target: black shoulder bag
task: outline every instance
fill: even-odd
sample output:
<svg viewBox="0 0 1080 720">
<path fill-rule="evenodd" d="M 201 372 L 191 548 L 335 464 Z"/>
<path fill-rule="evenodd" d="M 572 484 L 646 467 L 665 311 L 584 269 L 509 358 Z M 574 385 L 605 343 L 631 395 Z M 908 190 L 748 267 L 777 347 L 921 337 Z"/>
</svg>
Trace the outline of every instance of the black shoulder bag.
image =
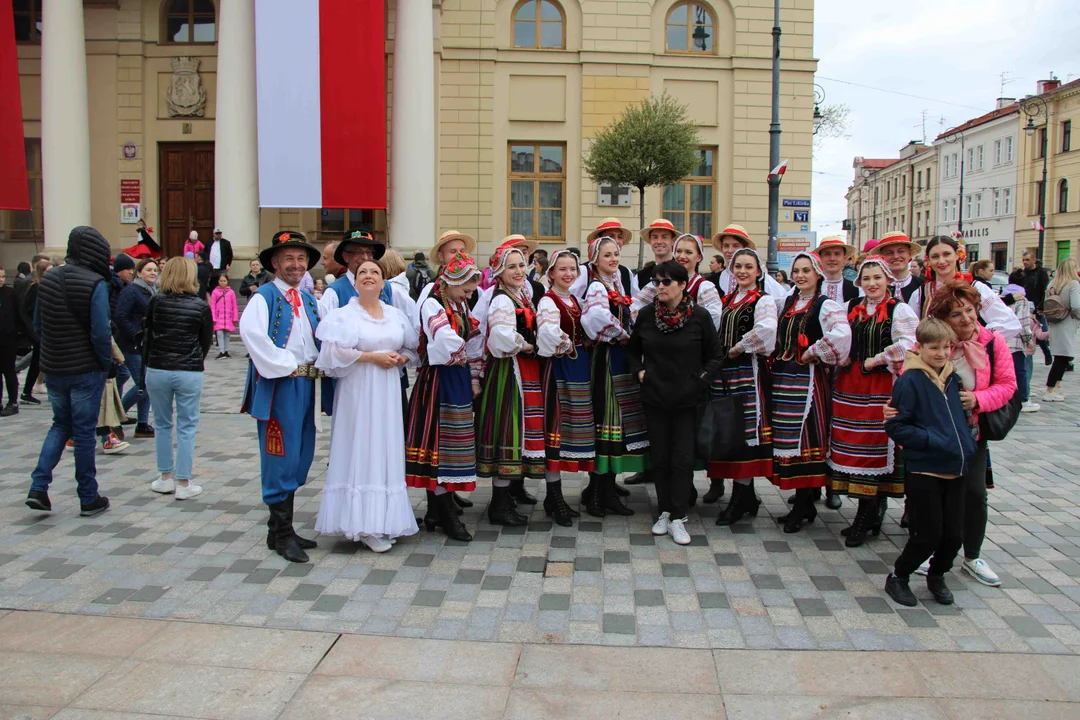
<svg viewBox="0 0 1080 720">
<path fill-rule="evenodd" d="M 979 415 L 980 439 L 990 441 L 999 441 L 1004 439 L 1017 422 L 1022 406 L 1022 401 L 1019 386 L 1011 399 L 999 409 L 991 411 L 981 411 Z M 995 357 L 994 346 L 996 342 L 996 337 L 987 348 L 989 359 L 991 383 L 994 375 Z"/>
<path fill-rule="evenodd" d="M 721 369 L 720 374 L 724 395 L 710 399 L 704 406 L 703 418 L 699 426 L 696 440 L 697 454 L 706 461 L 720 461 L 730 458 L 745 446 L 744 404 L 742 398 L 728 394 L 728 386 Z"/>
</svg>

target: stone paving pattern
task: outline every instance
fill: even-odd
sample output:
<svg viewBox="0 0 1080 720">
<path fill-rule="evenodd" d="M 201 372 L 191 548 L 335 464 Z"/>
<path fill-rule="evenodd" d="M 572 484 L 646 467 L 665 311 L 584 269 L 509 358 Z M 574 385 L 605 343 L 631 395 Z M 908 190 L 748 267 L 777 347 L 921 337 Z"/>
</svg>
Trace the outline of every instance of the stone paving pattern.
<svg viewBox="0 0 1080 720">
<path fill-rule="evenodd" d="M 238 413 L 245 365 L 243 346 L 234 342 L 232 360 L 208 360 L 195 477 L 205 494 L 185 503 L 148 491 L 156 474 L 152 440 L 136 440 L 126 455 L 98 456 L 99 481 L 114 507 L 98 518 L 79 518 L 70 453 L 62 461 L 52 488 L 53 514 L 35 513 L 22 505 L 50 416 L 46 403 L 0 423 L 0 608 L 195 621 L 245 626 L 461 640 L 714 648 L 987 651 L 1077 654 L 1080 650 L 1080 431 L 1077 399 L 1043 406 L 1043 412 L 1025 415 L 1006 441 L 991 446 L 995 479 L 984 556 L 1003 578 L 1003 588 L 985 588 L 955 569 L 949 578 L 957 605 L 937 606 L 917 578 L 912 581 L 921 605 L 910 610 L 894 605 L 882 591 L 883 580 L 907 534 L 897 526 L 902 507 L 893 501 L 882 536 L 857 549 L 846 549 L 839 534 L 856 513 L 850 501 L 837 513 L 820 507 L 819 520 L 796 535 L 784 535 L 773 518 L 787 511 L 782 494 L 759 480 L 758 491 L 765 503 L 759 517 L 727 529 L 713 526 L 717 506 L 696 507 L 688 525 L 694 541 L 688 548 L 649 534 L 656 502 L 651 487 L 636 486 L 629 501 L 635 517 L 582 518 L 571 529 L 553 525 L 538 504 L 527 528 L 492 528 L 482 516 L 491 489 L 481 484 L 464 519 L 476 539 L 465 545 L 422 530 L 381 556 L 340 538 L 322 537 L 310 564 L 292 565 L 266 550 L 254 421 Z M 311 537 L 325 473 L 330 420 L 324 417 L 310 483 L 297 496 L 297 520 Z M 568 500 L 577 501 L 583 477 L 570 475 L 565 482 Z M 1066 388 L 1080 393 L 1080 381 L 1069 373 Z M 421 493 L 413 493 L 419 516 L 425 504 Z M 1046 371 L 1039 360 L 1035 378 L 1042 382 Z M 531 481 L 532 492 L 542 496 L 541 482 Z"/>
</svg>

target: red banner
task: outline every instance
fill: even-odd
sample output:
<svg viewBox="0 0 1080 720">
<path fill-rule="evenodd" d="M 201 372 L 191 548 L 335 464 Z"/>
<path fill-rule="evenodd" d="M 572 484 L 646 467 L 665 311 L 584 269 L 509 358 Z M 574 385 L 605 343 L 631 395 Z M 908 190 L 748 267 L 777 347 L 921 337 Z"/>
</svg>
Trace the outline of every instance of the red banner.
<svg viewBox="0 0 1080 720">
<path fill-rule="evenodd" d="M 0 0 L 0 99 L 0 155 L 0 209 L 30 210 L 25 147 L 22 119 L 21 99 L 15 38 L 14 18 L 12 0 Z"/>
</svg>

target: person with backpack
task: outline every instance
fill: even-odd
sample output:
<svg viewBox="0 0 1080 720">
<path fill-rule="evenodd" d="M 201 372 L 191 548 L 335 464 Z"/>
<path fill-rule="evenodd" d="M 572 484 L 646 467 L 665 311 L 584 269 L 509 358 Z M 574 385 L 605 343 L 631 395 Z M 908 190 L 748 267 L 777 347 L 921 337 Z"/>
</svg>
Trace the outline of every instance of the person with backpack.
<svg viewBox="0 0 1080 720">
<path fill-rule="evenodd" d="M 1078 277 L 1078 262 L 1074 259 L 1068 258 L 1059 265 L 1053 281 L 1047 291 L 1043 305 L 1043 314 L 1049 325 L 1049 345 L 1053 360 L 1047 379 L 1046 393 L 1043 398 L 1043 402 L 1062 402 L 1066 395 L 1059 389 L 1060 382 L 1076 354 L 1076 333 L 1080 323 L 1080 281 Z"/>
<path fill-rule="evenodd" d="M 406 277 L 408 281 L 410 295 L 414 300 L 418 300 L 420 294 L 424 287 L 432 281 L 432 274 L 423 252 L 415 252 L 414 259 L 407 267 L 406 272 Z"/>
</svg>

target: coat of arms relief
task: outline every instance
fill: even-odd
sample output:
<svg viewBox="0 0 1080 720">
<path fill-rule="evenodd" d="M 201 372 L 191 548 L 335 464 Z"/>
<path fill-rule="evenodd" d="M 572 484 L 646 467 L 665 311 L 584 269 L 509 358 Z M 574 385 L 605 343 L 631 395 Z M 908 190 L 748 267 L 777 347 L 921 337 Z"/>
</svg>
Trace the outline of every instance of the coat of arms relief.
<svg viewBox="0 0 1080 720">
<path fill-rule="evenodd" d="M 206 99 L 206 92 L 198 72 L 198 68 L 201 62 L 199 58 L 191 57 L 177 57 L 172 59 L 173 74 L 170 85 L 167 91 L 167 109 L 170 117 L 202 117 L 205 111 Z"/>
</svg>

